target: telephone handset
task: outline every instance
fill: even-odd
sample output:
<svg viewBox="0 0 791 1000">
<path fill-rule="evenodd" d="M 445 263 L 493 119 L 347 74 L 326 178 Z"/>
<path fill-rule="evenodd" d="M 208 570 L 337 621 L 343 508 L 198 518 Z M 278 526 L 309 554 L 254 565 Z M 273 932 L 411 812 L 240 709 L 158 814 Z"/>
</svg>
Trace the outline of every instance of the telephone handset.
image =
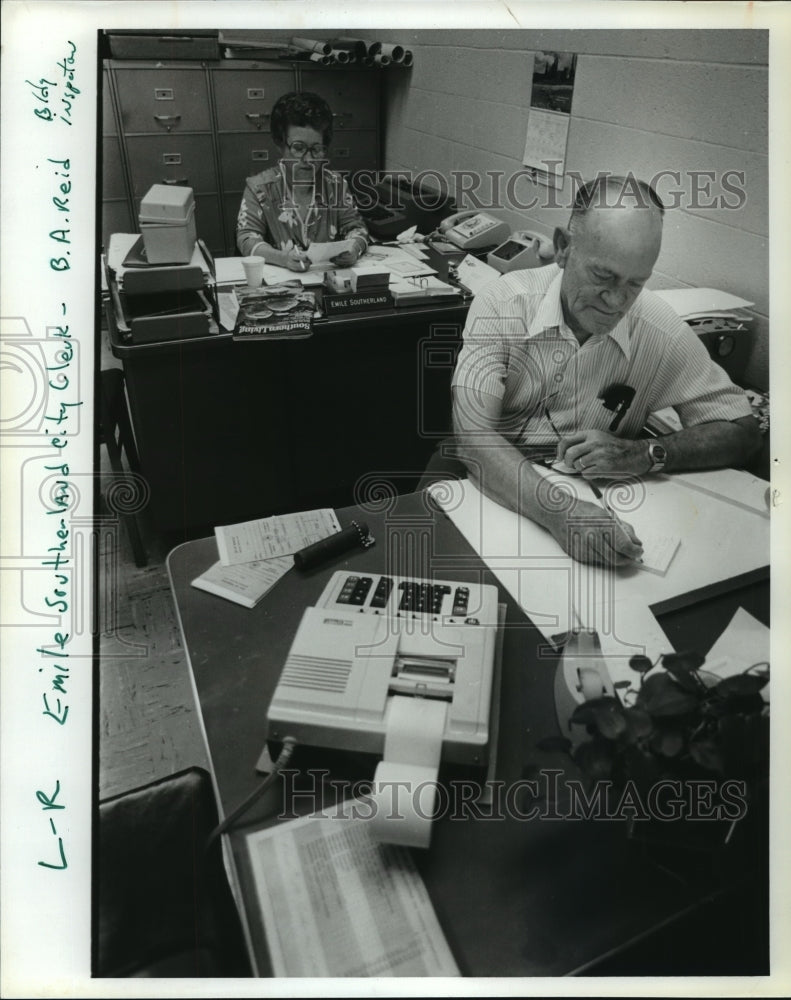
<svg viewBox="0 0 791 1000">
<path fill-rule="evenodd" d="M 470 250 L 499 244 L 510 233 L 510 227 L 507 222 L 500 221 L 482 212 L 473 210 L 460 212 L 450 216 L 440 222 L 438 231 L 445 239 L 464 250 Z"/>
<path fill-rule="evenodd" d="M 510 235 L 507 240 L 488 254 L 487 263 L 502 273 L 507 273 L 514 270 L 541 267 L 551 262 L 554 258 L 554 246 L 550 240 L 536 233 L 528 231 L 519 231 Z"/>
</svg>

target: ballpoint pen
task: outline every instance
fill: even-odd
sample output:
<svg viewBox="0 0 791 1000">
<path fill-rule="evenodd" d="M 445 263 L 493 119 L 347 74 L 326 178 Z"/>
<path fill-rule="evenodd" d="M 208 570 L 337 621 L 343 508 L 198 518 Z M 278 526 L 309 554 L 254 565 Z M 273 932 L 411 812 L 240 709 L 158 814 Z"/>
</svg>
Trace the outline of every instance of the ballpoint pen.
<svg viewBox="0 0 791 1000">
<path fill-rule="evenodd" d="M 613 521 L 619 524 L 624 524 L 615 511 L 611 507 L 598 486 L 590 480 L 587 480 L 589 486 L 596 497 L 604 509 Z M 634 562 L 643 563 L 643 558 L 635 558 Z"/>
<path fill-rule="evenodd" d="M 609 504 L 599 487 L 595 483 L 590 480 L 587 480 L 589 486 L 596 497 L 607 512 L 614 520 L 619 521 L 618 516 Z"/>
<path fill-rule="evenodd" d="M 303 241 L 299 236 L 295 234 L 294 237 L 294 243 L 296 248 L 307 256 L 308 252 L 308 248 Z M 310 266 L 308 259 L 303 259 L 301 262 L 306 269 Z"/>
</svg>

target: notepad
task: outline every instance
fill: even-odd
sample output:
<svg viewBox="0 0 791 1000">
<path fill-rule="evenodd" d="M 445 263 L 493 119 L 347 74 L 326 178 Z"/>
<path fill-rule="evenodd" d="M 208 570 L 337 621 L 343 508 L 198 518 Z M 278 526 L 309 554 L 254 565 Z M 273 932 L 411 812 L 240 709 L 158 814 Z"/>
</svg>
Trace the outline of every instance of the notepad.
<svg viewBox="0 0 791 1000">
<path fill-rule="evenodd" d="M 661 576 L 666 574 L 679 548 L 681 541 L 680 537 L 675 535 L 647 535 L 643 532 L 640 536 L 643 547 L 642 563 L 638 564 L 641 568 Z"/>
<path fill-rule="evenodd" d="M 192 586 L 246 607 L 253 608 L 271 588 L 293 565 L 293 556 L 283 556 L 270 559 L 236 565 L 226 566 L 219 561 L 214 564 L 203 574 L 191 581 Z"/>
</svg>

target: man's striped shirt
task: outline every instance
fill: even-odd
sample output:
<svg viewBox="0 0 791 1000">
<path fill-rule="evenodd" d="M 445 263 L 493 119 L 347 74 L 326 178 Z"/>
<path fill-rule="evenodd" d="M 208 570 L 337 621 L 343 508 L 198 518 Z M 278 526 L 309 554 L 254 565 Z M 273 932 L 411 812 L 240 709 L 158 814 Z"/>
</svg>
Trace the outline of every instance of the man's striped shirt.
<svg viewBox="0 0 791 1000">
<path fill-rule="evenodd" d="M 491 282 L 475 297 L 469 312 L 452 384 L 497 396 L 502 402 L 502 434 L 521 447 L 554 443 L 560 435 L 588 429 L 609 430 L 614 414 L 599 398 L 606 389 L 617 383 L 635 389 L 634 398 L 615 432 L 622 437 L 637 437 L 650 413 L 673 405 L 683 426 L 741 418 L 753 412 L 745 394 L 710 357 L 702 341 L 661 298 L 644 289 L 626 314 L 609 333 L 591 336 L 581 347 L 564 321 L 560 296 L 562 270 L 554 264 L 541 268 L 513 272 Z"/>
</svg>

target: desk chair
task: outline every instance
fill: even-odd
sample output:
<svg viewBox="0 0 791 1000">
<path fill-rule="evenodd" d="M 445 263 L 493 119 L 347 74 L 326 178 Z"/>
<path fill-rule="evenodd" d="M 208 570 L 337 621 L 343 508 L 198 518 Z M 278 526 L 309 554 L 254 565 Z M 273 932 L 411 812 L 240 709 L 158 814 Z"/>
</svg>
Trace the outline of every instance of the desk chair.
<svg viewBox="0 0 791 1000">
<path fill-rule="evenodd" d="M 98 429 L 99 443 L 106 445 L 111 467 L 116 474 L 123 475 L 124 471 L 120 453 L 125 452 L 130 471 L 139 473 L 140 465 L 133 434 L 125 395 L 123 371 L 117 367 L 101 370 L 100 379 L 99 424 Z M 142 542 L 136 517 L 133 513 L 121 514 L 126 524 L 136 566 L 142 567 L 147 565 L 147 556 Z"/>
<path fill-rule="evenodd" d="M 165 977 L 250 976 L 241 925 L 224 870 L 219 840 L 207 854 L 204 845 L 219 820 L 209 773 L 196 766 L 99 803 L 98 828 L 95 844 L 94 975 L 102 977 Z"/>
</svg>

